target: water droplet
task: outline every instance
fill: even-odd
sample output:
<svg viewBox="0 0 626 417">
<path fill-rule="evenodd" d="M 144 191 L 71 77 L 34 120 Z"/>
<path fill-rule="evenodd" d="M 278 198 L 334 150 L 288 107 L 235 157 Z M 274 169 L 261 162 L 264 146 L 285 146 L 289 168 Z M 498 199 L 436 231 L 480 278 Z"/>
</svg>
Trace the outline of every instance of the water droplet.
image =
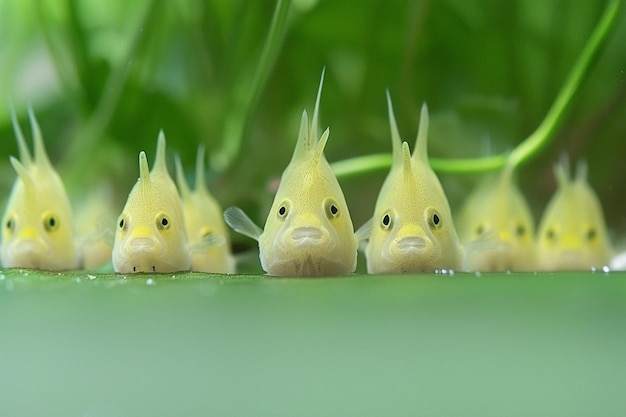
<svg viewBox="0 0 626 417">
<path fill-rule="evenodd" d="M 149 278 L 146 280 L 146 284 L 150 286 L 155 285 L 156 283 L 154 279 L 153 278 Z"/>
</svg>

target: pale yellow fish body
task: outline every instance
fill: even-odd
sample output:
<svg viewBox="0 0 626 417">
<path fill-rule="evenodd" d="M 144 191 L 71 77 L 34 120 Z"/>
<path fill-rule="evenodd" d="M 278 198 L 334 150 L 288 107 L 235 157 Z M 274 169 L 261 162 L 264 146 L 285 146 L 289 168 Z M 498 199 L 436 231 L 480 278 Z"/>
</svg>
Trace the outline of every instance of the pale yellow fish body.
<svg viewBox="0 0 626 417">
<path fill-rule="evenodd" d="M 156 159 L 153 168 L 149 170 L 147 159 L 143 150 L 139 155 L 139 179 L 130 192 L 125 206 L 118 220 L 112 256 L 113 266 L 117 273 L 150 272 L 162 273 L 167 272 L 186 271 L 191 269 L 191 255 L 189 250 L 182 206 L 176 185 L 170 176 L 166 167 L 165 138 L 161 131 L 158 139 Z"/>
<path fill-rule="evenodd" d="M 197 155 L 196 168 L 196 183 L 194 189 L 190 189 L 184 177 L 181 163 L 177 158 L 177 180 L 182 202 L 189 244 L 192 248 L 192 271 L 218 273 L 235 273 L 235 261 L 230 248 L 230 239 L 223 217 L 223 211 L 218 202 L 211 194 L 206 186 L 204 175 L 204 149 L 200 148 Z"/>
<path fill-rule="evenodd" d="M 82 268 L 87 269 L 92 269 L 97 268 L 111 261 L 113 240 L 113 229 L 109 226 L 114 224 L 118 213 L 112 204 L 112 195 L 106 187 L 102 185 L 85 197 L 76 205 L 76 227 L 80 249 L 82 257 Z"/>
<path fill-rule="evenodd" d="M 33 135 L 34 151 L 32 157 L 16 119 L 15 112 L 11 109 L 12 120 L 20 151 L 20 160 L 11 157 L 11 162 L 18 175 L 11 192 L 3 219 L 3 228 L 1 250 L 1 259 L 4 267 L 18 267 L 48 270 L 65 270 L 80 268 L 80 254 L 76 239 L 71 206 L 62 180 L 51 164 L 47 155 L 40 130 L 32 110 L 28 108 Z"/>
<path fill-rule="evenodd" d="M 613 252 L 612 244 L 609 237 L 601 205 L 596 195 L 587 182 L 587 166 L 582 163 L 578 165 L 576 177 L 570 180 L 567 164 L 563 162 L 555 167 L 555 172 L 558 188 L 546 207 L 539 226 L 537 234 L 538 268 L 545 271 L 566 270 L 581 270 L 600 269 L 605 266 L 609 265 Z"/>
<path fill-rule="evenodd" d="M 530 209 L 525 198 L 515 182 L 512 165 L 506 165 L 499 177 L 489 179 L 478 186 L 465 202 L 459 215 L 457 224 L 460 238 L 466 249 L 466 253 L 464 269 L 471 271 L 489 272 L 520 271 L 531 271 L 536 268 L 535 251 L 534 222 Z"/>
<path fill-rule="evenodd" d="M 298 140 L 291 160 L 282 175 L 280 183 L 263 230 L 258 229 L 239 209 L 231 208 L 226 211 L 225 216 L 228 224 L 235 230 L 257 239 L 259 243 L 259 254 L 262 268 L 270 275 L 283 276 L 328 276 L 349 274 L 355 270 L 356 265 L 358 242 L 343 193 L 335 176 L 324 155 L 324 148 L 329 135 L 328 128 L 319 139 L 317 131 L 319 102 L 323 79 L 322 75 L 311 126 L 309 126 L 306 110 L 302 116 Z"/>
<path fill-rule="evenodd" d="M 459 270 L 462 263 L 462 251 L 453 221 L 449 204 L 443 189 L 436 175 L 429 165 L 427 154 L 428 114 L 426 106 L 422 107 L 420 126 L 413 155 L 411 155 L 408 144 L 400 139 L 389 96 L 388 103 L 393 153 L 393 164 L 378 196 L 371 224 L 371 232 L 366 249 L 367 269 L 370 274 L 385 274 L 427 272 L 438 270 Z"/>
</svg>

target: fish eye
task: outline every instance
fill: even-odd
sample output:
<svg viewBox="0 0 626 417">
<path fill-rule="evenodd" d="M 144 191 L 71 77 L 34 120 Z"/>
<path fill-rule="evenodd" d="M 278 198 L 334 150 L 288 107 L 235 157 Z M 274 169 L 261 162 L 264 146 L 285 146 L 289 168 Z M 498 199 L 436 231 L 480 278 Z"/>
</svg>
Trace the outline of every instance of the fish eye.
<svg viewBox="0 0 626 417">
<path fill-rule="evenodd" d="M 289 202 L 290 201 L 286 200 L 282 202 L 278 209 L 277 214 L 279 218 L 283 219 L 288 215 L 289 211 Z"/>
<path fill-rule="evenodd" d="M 427 208 L 425 215 L 426 215 L 426 219 L 428 224 L 431 228 L 436 229 L 440 228 L 442 225 L 442 220 L 439 214 L 436 209 L 430 208 L 428 210 Z"/>
<path fill-rule="evenodd" d="M 119 219 L 118 226 L 120 230 L 125 231 L 128 229 L 128 223 L 129 223 L 125 215 Z"/>
<path fill-rule="evenodd" d="M 169 228 L 170 226 L 170 221 L 168 217 L 164 214 L 162 214 L 157 217 L 157 228 L 160 230 L 165 230 Z"/>
<path fill-rule="evenodd" d="M 44 229 L 48 232 L 52 232 L 58 229 L 59 225 L 59 222 L 55 215 L 49 214 L 44 217 L 44 219 L 43 223 Z"/>
<path fill-rule="evenodd" d="M 481 236 L 484 233 L 485 229 L 483 225 L 481 224 L 479 224 L 476 228 L 475 232 L 477 236 Z"/>
<path fill-rule="evenodd" d="M 10 232 L 14 232 L 15 228 L 15 220 L 11 217 L 7 219 L 5 225 L 6 229 Z"/>
<path fill-rule="evenodd" d="M 515 231 L 517 236 L 521 238 L 522 237 L 526 234 L 526 229 L 524 225 L 522 224 L 518 224 Z"/>
<path fill-rule="evenodd" d="M 551 228 L 550 228 L 546 231 L 545 236 L 549 241 L 554 241 L 556 238 L 556 232 Z"/>
<path fill-rule="evenodd" d="M 326 214 L 329 219 L 337 217 L 339 214 L 339 210 L 337 205 L 336 202 L 331 199 L 326 199 L 326 201 L 324 202 Z"/>
<path fill-rule="evenodd" d="M 391 228 L 393 224 L 392 217 L 391 213 L 388 211 L 384 213 L 381 219 L 381 227 L 384 229 L 389 229 Z"/>
<path fill-rule="evenodd" d="M 591 228 L 587 231 L 586 236 L 587 240 L 592 241 L 596 238 L 597 234 L 597 231 L 593 228 Z"/>
</svg>

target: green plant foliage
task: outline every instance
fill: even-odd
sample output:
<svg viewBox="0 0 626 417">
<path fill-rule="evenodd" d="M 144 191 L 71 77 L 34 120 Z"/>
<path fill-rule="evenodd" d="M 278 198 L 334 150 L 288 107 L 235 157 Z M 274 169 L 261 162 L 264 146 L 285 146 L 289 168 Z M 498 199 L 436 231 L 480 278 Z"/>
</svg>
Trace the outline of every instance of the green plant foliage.
<svg viewBox="0 0 626 417">
<path fill-rule="evenodd" d="M 431 111 L 431 156 L 438 161 L 492 156 L 510 152 L 541 125 L 574 68 L 598 22 L 609 7 L 616 7 L 614 28 L 597 54 L 574 96 L 568 99 L 550 145 L 530 149 L 535 158 L 520 168 L 519 179 L 537 217 L 554 189 L 552 166 L 562 153 L 589 161 L 591 182 L 603 202 L 610 227 L 618 238 L 626 227 L 622 198 L 626 188 L 621 160 L 626 132 L 625 54 L 626 13 L 620 2 L 530 1 L 471 3 L 460 0 L 403 0 L 371 1 L 357 6 L 345 1 L 215 1 L 181 0 L 173 2 L 140 1 L 68 2 L 0 0 L 0 94 L 11 98 L 23 120 L 27 101 L 34 105 L 54 164 L 58 166 L 75 200 L 97 187 L 110 186 L 119 209 L 137 176 L 137 153 L 143 149 L 154 156 L 157 132 L 164 128 L 171 153 L 178 152 L 191 173 L 196 147 L 203 142 L 210 156 L 210 188 L 224 207 L 237 203 L 261 224 L 270 205 L 277 178 L 291 156 L 302 108 L 312 109 L 319 74 L 324 66 L 327 74 L 321 106 L 321 124 L 332 129 L 326 153 L 331 162 L 378 155 L 391 151 L 384 93 L 388 87 L 393 98 L 402 138 L 412 142 L 416 131 L 418 110 L 424 100 Z M 370 216 L 385 168 L 341 181 L 357 227 Z M 0 99 L 0 184 L 6 197 L 14 176 L 7 157 L 17 152 L 5 102 Z M 463 200 L 475 178 L 459 173 L 442 178 L 453 207 Z M 253 241 L 233 235 L 238 250 L 254 247 Z"/>
</svg>

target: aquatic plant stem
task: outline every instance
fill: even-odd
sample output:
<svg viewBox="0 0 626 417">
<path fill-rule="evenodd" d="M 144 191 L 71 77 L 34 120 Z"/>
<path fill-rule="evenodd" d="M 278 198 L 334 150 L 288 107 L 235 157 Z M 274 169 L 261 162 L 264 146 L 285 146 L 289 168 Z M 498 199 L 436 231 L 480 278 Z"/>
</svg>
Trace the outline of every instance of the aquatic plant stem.
<svg viewBox="0 0 626 417">
<path fill-rule="evenodd" d="M 439 172 L 454 173 L 475 173 L 496 170 L 502 168 L 510 156 L 512 165 L 517 166 L 529 160 L 550 144 L 563 121 L 575 94 L 588 73 L 602 46 L 613 28 L 623 0 L 611 0 L 589 38 L 560 91 L 545 117 L 536 130 L 523 141 L 509 154 L 503 154 L 481 158 L 451 159 L 428 158 L 433 169 Z M 346 177 L 391 167 L 391 154 L 374 154 L 336 162 L 331 165 L 337 177 Z"/>
<path fill-rule="evenodd" d="M 280 50 L 286 29 L 287 17 L 290 6 L 290 0 L 277 0 L 276 5 L 266 40 L 256 68 L 250 83 L 240 82 L 233 93 L 234 104 L 227 113 L 222 137 L 221 148 L 211 153 L 211 167 L 217 171 L 222 171 L 228 168 L 239 152 L 249 118 L 256 104 Z"/>
</svg>

